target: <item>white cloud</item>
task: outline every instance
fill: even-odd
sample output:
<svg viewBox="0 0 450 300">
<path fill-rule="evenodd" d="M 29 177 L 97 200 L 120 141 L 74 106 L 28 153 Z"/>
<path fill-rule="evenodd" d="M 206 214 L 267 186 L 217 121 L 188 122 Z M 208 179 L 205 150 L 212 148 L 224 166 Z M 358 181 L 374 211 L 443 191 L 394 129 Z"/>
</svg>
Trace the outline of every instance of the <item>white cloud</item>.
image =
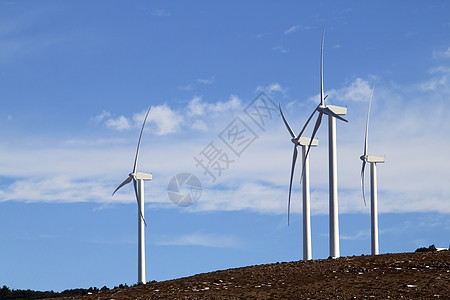
<svg viewBox="0 0 450 300">
<path fill-rule="evenodd" d="M 433 54 L 433 58 L 450 58 L 450 47 L 449 47 L 444 51 L 434 51 Z"/>
<path fill-rule="evenodd" d="M 448 77 L 450 73 L 450 68 L 449 68 L 441 66 L 440 67 L 436 67 L 430 70 L 429 73 L 435 76 L 435 77 L 429 79 L 421 83 L 420 83 L 418 88 L 422 91 L 434 91 L 441 87 L 446 86 Z"/>
<path fill-rule="evenodd" d="M 446 58 L 450 58 L 450 47 L 443 53 Z"/>
<path fill-rule="evenodd" d="M 208 110 L 213 112 L 217 112 L 219 113 L 223 112 L 240 108 L 241 101 L 240 100 L 236 95 L 231 95 L 228 100 L 224 102 L 220 101 L 217 102 L 213 104 L 208 105 Z"/>
<path fill-rule="evenodd" d="M 204 121 L 200 120 L 195 120 L 192 125 L 192 128 L 198 130 L 205 132 L 208 131 L 208 126 Z"/>
<path fill-rule="evenodd" d="M 118 118 L 114 119 L 107 119 L 105 123 L 107 127 L 115 129 L 120 131 L 130 129 L 131 127 L 130 123 L 127 118 L 123 116 L 119 116 Z"/>
<path fill-rule="evenodd" d="M 93 120 L 98 123 L 99 123 L 106 119 L 107 118 L 108 118 L 112 115 L 109 112 L 105 111 L 102 112 L 102 113 L 98 115 L 91 119 Z"/>
<path fill-rule="evenodd" d="M 151 126 L 153 124 L 155 128 L 154 133 L 158 135 L 163 135 L 173 133 L 177 131 L 183 121 L 183 116 L 171 109 L 168 105 L 164 104 L 164 105 L 153 106 L 150 112 L 146 123 Z M 104 112 L 98 116 L 96 116 L 93 120 L 104 121 L 107 127 L 120 131 L 127 130 L 133 128 L 140 128 L 145 117 L 146 111 L 134 115 L 129 119 L 124 116 L 120 116 L 116 118 L 105 119 L 110 116 L 110 113 Z"/>
<path fill-rule="evenodd" d="M 157 129 L 156 134 L 163 135 L 176 132 L 179 128 L 179 127 L 183 120 L 183 116 L 179 114 L 173 110 L 168 106 L 164 104 L 165 105 L 153 106 L 148 118 L 148 122 L 156 125 Z M 144 116 L 143 114 L 133 116 L 134 120 L 139 122 L 137 123 L 142 123 Z"/>
<path fill-rule="evenodd" d="M 207 105 L 206 103 L 202 103 L 202 97 L 194 97 L 189 103 L 187 108 L 188 110 L 188 112 L 187 112 L 189 116 L 202 116 L 206 113 L 205 112 Z"/>
<path fill-rule="evenodd" d="M 290 34 L 295 32 L 299 29 L 299 25 L 296 25 L 292 26 L 284 32 L 285 35 Z"/>
<path fill-rule="evenodd" d="M 286 94 L 287 92 L 287 88 L 282 88 L 280 84 L 278 83 L 272 83 L 266 86 L 257 86 L 256 91 L 257 92 L 264 92 L 268 94 L 271 94 L 275 92 L 278 92 L 282 94 Z"/>
<path fill-rule="evenodd" d="M 443 75 L 443 76 L 430 79 L 428 81 L 424 82 L 419 85 L 419 89 L 423 91 L 434 91 L 440 87 L 446 85 L 447 81 L 447 75 Z"/>
<path fill-rule="evenodd" d="M 229 235 L 212 235 L 197 233 L 190 234 L 174 237 L 168 237 L 162 240 L 157 242 L 158 245 L 167 246 L 198 246 L 220 248 L 240 248 L 241 244 L 235 236 Z"/>
<path fill-rule="evenodd" d="M 327 90 L 324 94 L 328 95 L 327 100 L 334 99 L 331 101 L 348 102 L 365 102 L 369 101 L 372 88 L 368 81 L 364 80 L 360 78 L 356 78 L 353 82 L 351 82 L 349 86 L 346 86 L 336 90 L 336 89 Z M 320 95 L 318 94 L 309 98 L 309 101 L 316 103 L 320 102 Z"/>
<path fill-rule="evenodd" d="M 369 101 L 371 91 L 372 87 L 370 86 L 368 82 L 360 78 L 356 78 L 349 87 L 345 87 L 337 91 L 336 97 L 338 101 L 348 101 L 361 102 L 365 102 Z"/>
<path fill-rule="evenodd" d="M 68 176 L 59 176 L 43 179 L 36 179 L 38 178 L 18 180 L 13 183 L 5 190 L 0 192 L 0 196 L 3 201 L 16 200 L 26 202 L 95 202 L 99 199 L 107 199 L 107 195 L 110 194 L 110 190 L 105 190 L 103 186 L 93 181 L 77 181 L 73 180 Z"/>
<path fill-rule="evenodd" d="M 228 111 L 235 110 L 240 108 L 241 102 L 239 98 L 235 95 L 231 95 L 227 101 L 220 101 L 213 103 L 202 102 L 202 97 L 194 97 L 189 103 L 187 107 L 187 112 L 188 116 L 192 117 L 199 116 L 203 116 L 208 113 L 222 113 Z"/>
<path fill-rule="evenodd" d="M 237 158 L 216 136 L 197 134 L 197 130 L 210 130 L 220 121 L 229 122 L 221 112 L 235 113 L 245 105 L 237 96 L 232 95 L 226 101 L 208 102 L 199 97 L 191 99 L 191 103 L 180 109 L 185 115 L 180 114 L 166 105 L 155 106 L 153 112 L 163 119 L 149 120 L 149 126 L 155 126 L 157 132 L 173 132 L 173 139 L 143 139 L 142 154 L 151 151 L 151 155 L 141 155 L 140 164 L 144 171 L 154 172 L 155 176 L 148 191 L 151 195 L 149 205 L 171 205 L 166 194 L 167 184 L 173 175 L 182 172 L 190 172 L 197 175 L 204 186 L 201 199 L 186 211 L 224 211 L 243 210 L 275 214 L 285 214 L 292 152 L 292 143 L 280 118 L 275 116 L 266 130 L 257 132 L 259 138 Z M 379 213 L 394 212 L 419 212 L 438 211 L 442 213 L 450 213 L 448 202 L 450 195 L 450 177 L 448 159 L 449 140 L 444 138 L 450 131 L 450 119 L 446 118 L 445 109 L 449 89 L 422 92 L 419 88 L 403 88 L 387 86 L 380 80 L 376 87 L 369 131 L 369 149 L 373 154 L 386 155 L 388 161 L 378 167 L 379 197 Z M 110 194 L 130 170 L 135 151 L 136 135 L 122 138 L 86 141 L 69 138 L 63 143 L 45 142 L 38 148 L 32 144 L 0 147 L 0 175 L 9 177 L 11 182 L 3 183 L 0 201 L 8 199 L 22 201 L 50 201 L 135 202 L 132 188 L 126 189 L 112 198 Z M 368 82 L 358 78 L 335 91 L 336 98 L 348 101 L 348 124 L 338 123 L 339 213 L 369 213 L 370 209 L 363 205 L 360 187 L 360 172 L 367 103 L 371 88 Z M 328 213 L 328 186 L 327 131 L 324 124 L 318 132 L 319 146 L 310 153 L 311 173 L 311 207 L 313 215 Z M 213 139 L 234 161 L 213 185 L 200 167 L 195 166 L 193 156 L 197 155 Z M 284 112 L 294 130 L 299 130 L 311 111 L 300 109 L 294 105 Z M 294 178 L 292 213 L 301 213 L 301 194 L 298 166 Z M 137 128 L 141 126 L 145 110 L 128 121 L 131 128 Z M 258 89 L 279 92 L 287 90 L 276 83 Z M 177 128 L 190 122 L 181 132 Z M 188 109 L 190 104 L 200 109 Z M 190 119 L 186 117 L 195 110 Z"/>
</svg>

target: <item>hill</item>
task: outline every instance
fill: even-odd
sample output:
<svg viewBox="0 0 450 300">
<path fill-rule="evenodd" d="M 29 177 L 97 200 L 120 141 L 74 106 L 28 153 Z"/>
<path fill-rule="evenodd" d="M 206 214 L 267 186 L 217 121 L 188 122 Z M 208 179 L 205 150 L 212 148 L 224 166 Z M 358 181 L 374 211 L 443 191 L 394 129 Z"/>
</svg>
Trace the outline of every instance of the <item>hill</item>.
<svg viewBox="0 0 450 300">
<path fill-rule="evenodd" d="M 291 299 L 296 298 L 300 299 L 371 298 L 396 299 L 405 298 L 409 299 L 432 298 L 450 299 L 450 251 L 404 253 L 396 254 L 386 254 L 375 256 L 342 257 L 337 259 L 287 262 L 245 267 L 200 274 L 188 277 L 161 282 L 155 282 L 133 287 L 119 288 L 87 296 L 67 299 L 206 299 L 210 298 L 231 299 L 269 299 L 280 298 Z"/>
</svg>

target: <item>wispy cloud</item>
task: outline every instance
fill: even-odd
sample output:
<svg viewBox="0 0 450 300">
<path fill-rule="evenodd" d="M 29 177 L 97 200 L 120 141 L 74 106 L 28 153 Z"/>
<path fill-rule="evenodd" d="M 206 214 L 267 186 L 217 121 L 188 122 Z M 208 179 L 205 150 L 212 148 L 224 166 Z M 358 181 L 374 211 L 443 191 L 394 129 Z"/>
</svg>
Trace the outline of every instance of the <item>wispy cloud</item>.
<svg viewBox="0 0 450 300">
<path fill-rule="evenodd" d="M 436 67 L 431 69 L 429 73 L 435 76 L 419 84 L 418 88 L 423 91 L 434 91 L 441 87 L 446 86 L 446 85 L 448 81 L 448 77 L 450 74 L 450 68 L 449 68 L 441 66 L 440 67 Z"/>
<path fill-rule="evenodd" d="M 184 91 L 192 91 L 194 88 L 192 84 L 186 84 L 188 85 L 180 86 L 177 88 L 181 90 Z"/>
<path fill-rule="evenodd" d="M 289 52 L 289 49 L 288 49 L 281 45 L 277 46 L 276 46 L 271 49 L 279 52 L 285 54 Z"/>
<path fill-rule="evenodd" d="M 333 99 L 334 101 L 347 102 L 365 102 L 369 101 L 371 91 L 372 87 L 369 82 L 361 78 L 357 78 L 351 82 L 349 86 L 346 86 L 339 89 L 335 89 L 327 90 L 326 93 L 329 99 Z M 318 94 L 314 96 L 309 98 L 308 100 L 316 103 L 320 102 L 320 95 Z"/>
<path fill-rule="evenodd" d="M 198 80 L 197 78 L 197 83 L 211 85 L 209 84 L 213 84 L 215 81 L 215 76 L 210 77 L 212 78 L 203 79 L 199 78 Z"/>
<path fill-rule="evenodd" d="M 198 78 L 195 82 L 180 86 L 177 88 L 184 91 L 194 91 L 196 88 L 197 87 L 201 85 L 210 85 L 214 84 L 215 80 L 215 76 L 211 76 L 210 78 Z"/>
<path fill-rule="evenodd" d="M 220 101 L 213 103 L 208 103 L 203 101 L 201 97 L 194 97 L 189 103 L 187 107 L 187 112 L 188 116 L 192 117 L 199 116 L 203 116 L 209 113 L 222 113 L 231 110 L 235 110 L 241 107 L 241 102 L 239 98 L 235 95 L 231 95 L 227 101 Z"/>
<path fill-rule="evenodd" d="M 95 122 L 99 123 L 106 119 L 110 117 L 112 115 L 109 112 L 105 111 L 102 112 L 102 113 L 92 118 Z"/>
<path fill-rule="evenodd" d="M 434 51 L 432 55 L 432 56 L 434 59 L 441 58 L 450 58 L 450 48 L 449 46 L 446 50 L 442 51 Z"/>
<path fill-rule="evenodd" d="M 164 9 L 153 9 L 151 13 L 151 15 L 159 17 L 164 17 L 171 16 L 171 13 L 168 11 Z"/>
<path fill-rule="evenodd" d="M 193 233 L 180 236 L 171 237 L 167 237 L 157 242 L 158 245 L 163 246 L 197 246 L 219 248 L 241 248 L 242 244 L 235 236 L 229 235 L 216 235 L 197 233 Z"/>
<path fill-rule="evenodd" d="M 286 35 L 296 32 L 300 27 L 299 25 L 296 25 L 292 26 L 283 33 Z"/>
<path fill-rule="evenodd" d="M 25 202 L 90 202 L 96 199 L 105 199 L 109 191 L 104 190 L 102 186 L 93 181 L 86 182 L 73 180 L 68 176 L 58 176 L 49 178 L 41 179 L 34 178 L 30 179 L 17 180 L 9 186 L 7 190 L 0 191 L 0 197 L 4 201 L 13 200 L 17 200 Z"/>
<path fill-rule="evenodd" d="M 164 104 L 162 105 L 153 106 L 148 118 L 147 123 L 148 124 L 155 127 L 155 133 L 158 135 L 164 135 L 176 132 L 179 128 L 184 119 L 182 115 L 173 110 L 168 105 Z M 122 115 L 118 117 L 111 117 L 110 113 L 105 111 L 93 118 L 97 122 L 104 122 L 107 127 L 116 130 L 121 131 L 128 130 L 132 128 L 138 128 L 142 125 L 146 112 L 145 110 L 140 113 L 134 114 L 130 119 Z"/>
<path fill-rule="evenodd" d="M 370 235 L 370 234 L 369 230 L 362 230 L 353 235 L 349 236 L 344 235 L 340 235 L 340 239 L 345 240 L 356 240 L 367 239 Z"/>
<path fill-rule="evenodd" d="M 120 116 L 114 119 L 107 119 L 105 123 L 107 127 L 120 131 L 130 129 L 131 127 L 129 120 L 125 117 L 124 116 Z"/>
<path fill-rule="evenodd" d="M 204 187 L 201 199 L 187 211 L 222 211 L 243 210 L 284 215 L 286 210 L 287 192 L 292 155 L 292 144 L 281 120 L 277 117 L 240 158 L 232 157 L 235 161 L 214 184 L 195 165 L 193 158 L 214 136 L 204 133 L 218 134 L 247 105 L 238 97 L 232 94 L 228 99 L 211 103 L 200 97 L 193 97 L 188 104 L 174 108 L 167 104 L 155 106 L 153 111 L 159 118 L 149 120 L 149 126 L 154 126 L 155 131 L 147 130 L 146 134 L 172 134 L 171 139 L 160 138 L 165 142 L 152 141 L 151 155 L 143 155 L 139 162 L 144 166 L 152 166 L 151 171 L 158 174 L 158 180 L 152 181 L 152 202 L 170 205 L 166 192 L 171 177 L 178 172 L 189 172 L 197 174 Z M 438 211 L 449 214 L 448 198 L 450 194 L 450 179 L 446 162 L 448 139 L 441 138 L 450 130 L 450 121 L 445 116 L 445 100 L 450 93 L 448 89 L 422 91 L 418 88 L 406 88 L 392 87 L 380 80 L 375 91 L 370 130 L 370 149 L 376 154 L 387 154 L 387 161 L 379 169 L 379 212 L 415 212 Z M 110 193 L 122 179 L 123 171 L 128 172 L 135 152 L 136 134 L 128 140 L 127 134 L 113 139 L 94 140 L 85 142 L 69 139 L 63 144 L 46 143 L 39 149 L 28 145 L 6 146 L 0 147 L 0 175 L 11 178 L 9 182 L 3 184 L 0 200 L 37 201 L 81 201 L 104 202 L 115 201 L 131 203 L 135 201 L 131 188 L 112 198 Z M 369 213 L 369 209 L 363 205 L 360 187 L 360 159 L 364 136 L 365 119 L 371 88 L 368 80 L 357 78 L 332 91 L 335 99 L 344 99 L 349 105 L 349 124 L 339 124 L 339 204 L 341 213 Z M 328 210 L 328 199 L 326 130 L 322 128 L 318 131 L 319 145 L 311 154 L 311 184 L 312 214 L 326 214 Z M 298 130 L 311 112 L 293 106 L 285 112 L 287 120 L 293 120 L 291 125 Z M 275 94 L 286 92 L 286 88 L 276 82 L 265 86 L 259 86 L 256 90 Z M 145 113 L 144 111 L 127 118 L 130 127 L 138 131 Z M 297 184 L 293 192 L 293 212 L 300 213 L 301 190 Z M 103 111 L 97 118 L 103 124 L 109 120 L 119 120 Z M 438 68 L 427 75 L 431 78 L 444 72 L 446 68 Z M 297 169 L 294 180 L 298 182 L 299 173 Z M 119 156 L 132 158 L 118 161 Z M 120 178 L 119 182 L 112 182 L 111 178 Z M 227 151 L 226 146 L 222 144 L 223 151 Z M 143 149 L 148 139 L 144 139 Z"/>
<path fill-rule="evenodd" d="M 189 116 L 202 116 L 205 114 L 206 108 L 209 105 L 206 103 L 202 102 L 202 97 L 197 97 L 199 96 L 195 97 L 189 102 L 189 103 L 187 107 Z"/>
<path fill-rule="evenodd" d="M 266 92 L 264 93 L 271 94 L 277 92 L 282 94 L 286 94 L 288 90 L 287 88 L 283 88 L 280 84 L 275 82 L 276 83 L 272 83 L 266 86 L 257 86 L 256 90 L 255 90 L 257 93 L 262 92 Z"/>
</svg>

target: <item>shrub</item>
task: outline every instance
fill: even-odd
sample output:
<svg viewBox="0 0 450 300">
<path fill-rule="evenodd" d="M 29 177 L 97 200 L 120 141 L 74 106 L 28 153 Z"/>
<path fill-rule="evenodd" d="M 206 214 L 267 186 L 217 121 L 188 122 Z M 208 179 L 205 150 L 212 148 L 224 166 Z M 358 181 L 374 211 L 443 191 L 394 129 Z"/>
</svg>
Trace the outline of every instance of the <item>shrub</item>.
<svg viewBox="0 0 450 300">
<path fill-rule="evenodd" d="M 415 251 L 416 252 L 432 252 L 437 250 L 434 244 L 432 246 L 431 244 L 428 248 L 426 247 L 417 248 Z"/>
</svg>

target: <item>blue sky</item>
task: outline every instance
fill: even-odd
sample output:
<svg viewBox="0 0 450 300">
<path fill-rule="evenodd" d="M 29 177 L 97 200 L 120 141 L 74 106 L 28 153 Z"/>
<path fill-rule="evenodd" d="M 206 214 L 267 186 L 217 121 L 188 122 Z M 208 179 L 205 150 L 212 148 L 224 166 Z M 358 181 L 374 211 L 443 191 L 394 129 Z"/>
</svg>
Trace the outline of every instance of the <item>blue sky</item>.
<svg viewBox="0 0 450 300">
<path fill-rule="evenodd" d="M 296 171 L 291 221 L 288 228 L 286 211 L 292 144 L 278 113 L 274 112 L 259 125 L 246 114 L 263 91 L 276 106 L 279 102 L 294 131 L 298 131 L 318 102 L 321 31 L 326 26 L 324 54 L 324 84 L 328 103 L 348 107 L 348 125 L 338 121 L 338 168 L 341 256 L 370 254 L 370 208 L 363 205 L 359 177 L 367 108 L 372 84 L 376 81 L 369 133 L 369 153 L 386 156 L 386 163 L 378 166 L 380 253 L 413 251 L 422 246 L 448 247 L 450 243 L 450 138 L 450 122 L 444 111 L 450 102 L 450 29 L 449 4 L 445 1 L 374 2 L 364 1 L 324 1 L 312 4 L 301 1 L 194 2 L 174 1 L 0 1 L 0 228 L 0 285 L 23 289 L 50 290 L 135 283 L 137 279 L 137 209 L 131 185 L 110 196 L 131 170 L 139 132 L 147 107 L 153 106 L 142 141 L 139 171 L 153 173 L 153 180 L 145 185 L 147 280 L 164 280 L 215 270 L 263 263 L 298 260 L 302 258 L 300 175 Z M 313 258 L 328 258 L 328 189 L 327 132 L 324 124 L 318 132 L 319 146 L 311 152 L 311 199 Z M 170 202 L 166 188 L 173 176 L 185 172 L 198 176 L 203 188 L 200 199 L 192 207 L 179 207 Z M 209 145 L 214 145 L 230 163 L 214 180 L 195 163 Z M 225 143 L 225 132 L 238 121 L 252 131 L 252 140 L 235 152 Z"/>
</svg>

